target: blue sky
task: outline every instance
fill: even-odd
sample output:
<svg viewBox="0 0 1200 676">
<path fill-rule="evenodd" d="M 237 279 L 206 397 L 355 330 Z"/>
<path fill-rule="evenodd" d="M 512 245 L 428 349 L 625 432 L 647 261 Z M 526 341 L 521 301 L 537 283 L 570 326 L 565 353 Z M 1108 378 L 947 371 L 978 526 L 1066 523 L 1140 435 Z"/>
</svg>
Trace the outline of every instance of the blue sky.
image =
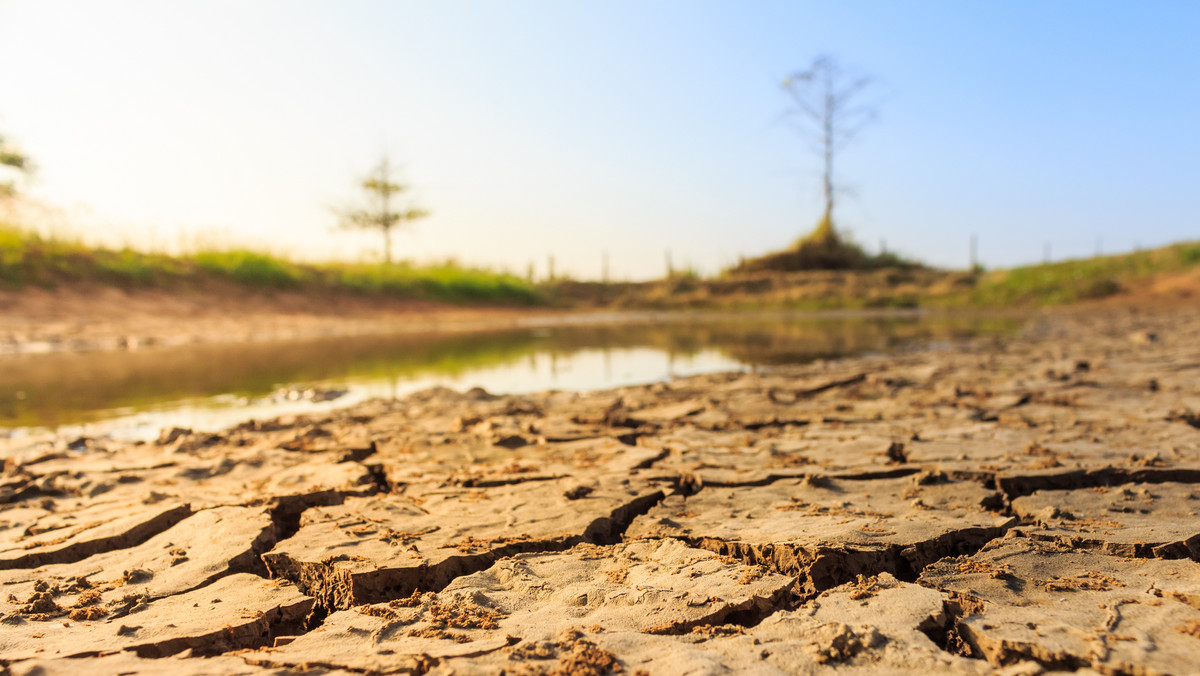
<svg viewBox="0 0 1200 676">
<path fill-rule="evenodd" d="M 369 235 L 335 231 L 332 209 L 355 202 L 354 183 L 386 150 L 431 216 L 396 237 L 395 254 L 420 260 L 456 259 L 523 272 L 531 262 L 541 276 L 552 254 L 559 271 L 596 279 L 607 251 L 613 278 L 661 276 L 665 253 L 704 272 L 786 245 L 815 225 L 821 210 L 819 162 L 781 118 L 787 104 L 779 81 L 825 52 L 877 81 L 867 95 L 879 116 L 838 159 L 839 225 L 872 251 L 881 245 L 938 265 L 965 267 L 969 236 L 978 235 L 983 263 L 998 266 L 1040 260 L 1048 243 L 1055 258 L 1092 254 L 1100 237 L 1108 253 L 1196 237 L 1200 198 L 1200 135 L 1193 122 L 1200 110 L 1200 2 L 930 1 L 721 2 L 677 1 L 181 2 L 0 0 L 0 132 L 21 144 L 40 166 L 30 192 L 53 227 L 98 241 L 163 249 L 223 243 L 254 246 L 306 258 L 362 259 L 379 248 Z"/>
</svg>

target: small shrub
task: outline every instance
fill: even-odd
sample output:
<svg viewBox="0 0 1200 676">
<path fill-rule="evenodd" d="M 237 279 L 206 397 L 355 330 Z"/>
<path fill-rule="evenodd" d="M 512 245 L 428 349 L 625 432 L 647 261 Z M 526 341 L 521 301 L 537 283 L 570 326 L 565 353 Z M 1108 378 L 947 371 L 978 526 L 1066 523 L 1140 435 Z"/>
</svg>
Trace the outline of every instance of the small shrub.
<svg viewBox="0 0 1200 676">
<path fill-rule="evenodd" d="M 769 271 L 792 272 L 810 270 L 869 270 L 887 268 L 911 268 L 922 267 L 917 263 L 907 260 L 892 252 L 884 252 L 874 255 L 868 254 L 858 245 L 839 234 L 826 215 L 814 231 L 798 240 L 788 249 L 755 258 L 742 260 L 728 272 L 748 272 Z"/>
</svg>

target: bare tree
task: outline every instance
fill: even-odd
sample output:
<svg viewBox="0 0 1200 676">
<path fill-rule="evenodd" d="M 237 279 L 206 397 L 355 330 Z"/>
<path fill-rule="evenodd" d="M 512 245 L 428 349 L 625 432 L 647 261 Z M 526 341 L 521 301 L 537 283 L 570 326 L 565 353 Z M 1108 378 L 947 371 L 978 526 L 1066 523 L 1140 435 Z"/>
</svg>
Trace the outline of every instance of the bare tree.
<svg viewBox="0 0 1200 676">
<path fill-rule="evenodd" d="M 824 55 L 815 59 L 808 69 L 794 73 L 783 80 L 782 88 L 792 101 L 792 105 L 785 113 L 802 135 L 809 139 L 815 152 L 823 161 L 823 191 L 825 203 L 824 215 L 817 228 L 807 239 L 817 241 L 828 241 L 837 237 L 833 225 L 833 212 L 835 200 L 834 165 L 835 156 L 876 116 L 872 106 L 859 104 L 862 92 L 872 84 L 873 79 L 844 71 L 830 55 Z"/>
<path fill-rule="evenodd" d="M 6 140 L 3 135 L 0 135 L 0 166 L 9 167 L 23 174 L 28 174 L 32 167 L 29 159 Z M 0 180 L 0 199 L 16 196 L 17 189 L 14 182 Z"/>
<path fill-rule="evenodd" d="M 393 200 L 408 192 L 409 188 L 393 181 L 389 158 L 385 154 L 376 168 L 361 181 L 361 186 L 367 193 L 367 204 L 366 208 L 344 211 L 341 215 L 341 226 L 345 228 L 375 230 L 381 231 L 384 239 L 384 259 L 386 264 L 392 264 L 392 232 L 394 228 L 429 215 L 427 211 L 416 207 L 393 209 Z"/>
</svg>

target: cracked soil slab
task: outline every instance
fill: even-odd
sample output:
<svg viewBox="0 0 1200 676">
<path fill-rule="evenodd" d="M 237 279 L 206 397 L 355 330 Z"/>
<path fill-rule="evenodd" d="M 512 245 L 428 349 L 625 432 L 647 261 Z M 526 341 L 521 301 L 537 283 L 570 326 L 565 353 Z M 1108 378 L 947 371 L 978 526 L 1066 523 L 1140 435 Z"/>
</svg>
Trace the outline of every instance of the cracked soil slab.
<svg viewBox="0 0 1200 676">
<path fill-rule="evenodd" d="M 300 593 L 294 585 L 267 580 L 251 574 L 239 573 L 224 577 L 209 585 L 186 593 L 151 601 L 116 619 L 102 618 L 91 621 L 39 621 L 11 615 L 5 617 L 0 635 L 0 654 L 7 660 L 84 656 L 119 650 L 133 651 L 144 657 L 167 656 L 190 649 L 213 653 L 260 645 L 283 626 L 293 631 L 307 616 L 313 605 L 312 599 Z"/>
<path fill-rule="evenodd" d="M 101 553 L 73 563 L 48 565 L 35 569 L 0 570 L 0 616 L 85 621 L 126 614 L 132 605 L 185 592 L 232 572 L 248 572 L 262 567 L 258 558 L 274 541 L 274 523 L 262 508 L 225 507 L 200 511 L 143 543 L 132 548 Z"/>
<path fill-rule="evenodd" d="M 1054 540 L 1077 547 L 1094 547 L 1112 555 L 1145 558 L 1189 558 L 1200 561 L 1200 486 L 1165 482 L 1153 484 L 1130 484 L 1110 487 L 1106 486 L 1060 491 L 1039 491 L 1012 501 L 1013 511 L 1022 519 L 1037 522 L 1037 527 L 1021 529 L 1031 537 Z"/>
<path fill-rule="evenodd" d="M 458 576 L 486 568 L 498 557 L 538 549 L 563 549 L 581 541 L 599 541 L 614 538 L 632 518 L 662 498 L 660 489 L 634 480 L 617 478 L 594 481 L 567 479 L 528 482 L 484 488 L 412 488 L 404 493 L 349 500 L 340 505 L 315 508 L 304 513 L 297 533 L 262 557 L 273 575 L 293 580 L 327 607 L 336 608 L 406 596 L 416 590 L 439 589 Z"/>
<path fill-rule="evenodd" d="M 970 652 L 999 667 L 1030 659 L 1048 668 L 1071 670 L 1088 667 L 1106 673 L 1171 674 L 1193 666 L 1200 651 L 1200 569 L 1190 560 L 1129 559 L 1020 536 L 1015 533 L 971 556 L 941 560 L 925 570 L 919 583 L 957 595 L 959 610 L 953 630 Z"/>
<path fill-rule="evenodd" d="M 319 666 L 275 668 L 250 665 L 238 656 L 144 658 L 130 651 L 96 657 L 22 661 L 9 665 L 8 669 L 12 676 L 76 676 L 81 673 L 90 676 L 149 676 L 167 674 L 174 676 L 351 676 L 354 672 L 328 669 Z"/>
<path fill-rule="evenodd" d="M 824 479 L 780 480 L 766 486 L 739 488 L 705 488 L 693 496 L 673 495 L 634 521 L 626 536 L 648 538 L 678 538 L 699 547 L 764 565 L 800 579 L 807 594 L 853 580 L 857 575 L 884 572 L 911 574 L 936 559 L 976 548 L 1000 534 L 1015 520 L 986 510 L 983 505 L 997 501 L 997 495 L 974 482 L 944 482 L 916 475 L 908 477 L 862 481 Z"/>
<path fill-rule="evenodd" d="M 5 539 L 0 545 L 0 570 L 18 568 L 31 568 L 47 564 L 77 561 L 96 553 L 130 547 L 174 525 L 191 513 L 190 505 L 171 502 L 148 505 L 139 502 L 100 503 L 77 510 L 45 512 L 27 525 L 17 524 L 5 531 Z"/>
<path fill-rule="evenodd" d="M 580 545 L 565 552 L 520 554 L 500 561 L 483 571 L 459 578 L 439 593 L 418 594 L 386 604 L 362 606 L 329 615 L 322 627 L 281 648 L 261 651 L 252 661 L 277 666 L 318 662 L 356 670 L 379 671 L 444 663 L 467 669 L 471 660 L 511 647 L 503 656 L 536 654 L 541 644 L 574 627 L 592 627 L 591 631 L 639 633 L 646 636 L 686 633 L 696 626 L 718 624 L 735 617 L 758 617 L 778 607 L 786 598 L 793 580 L 670 541 L 641 541 L 611 546 Z"/>
</svg>

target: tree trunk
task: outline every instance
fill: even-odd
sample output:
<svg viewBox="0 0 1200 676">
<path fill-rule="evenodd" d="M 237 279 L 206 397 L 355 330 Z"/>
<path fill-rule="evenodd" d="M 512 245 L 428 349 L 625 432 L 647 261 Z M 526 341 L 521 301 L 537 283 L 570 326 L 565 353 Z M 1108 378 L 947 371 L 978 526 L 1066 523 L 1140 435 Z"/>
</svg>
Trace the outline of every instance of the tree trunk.
<svg viewBox="0 0 1200 676">
<path fill-rule="evenodd" d="M 836 109 L 831 71 L 825 70 L 825 89 L 822 131 L 824 169 L 823 176 L 823 190 L 825 201 L 825 209 L 823 217 L 813 234 L 812 239 L 821 243 L 827 243 L 833 241 L 836 235 L 833 226 L 834 190 L 833 179 L 835 138 L 834 133 L 834 120 Z"/>
</svg>

